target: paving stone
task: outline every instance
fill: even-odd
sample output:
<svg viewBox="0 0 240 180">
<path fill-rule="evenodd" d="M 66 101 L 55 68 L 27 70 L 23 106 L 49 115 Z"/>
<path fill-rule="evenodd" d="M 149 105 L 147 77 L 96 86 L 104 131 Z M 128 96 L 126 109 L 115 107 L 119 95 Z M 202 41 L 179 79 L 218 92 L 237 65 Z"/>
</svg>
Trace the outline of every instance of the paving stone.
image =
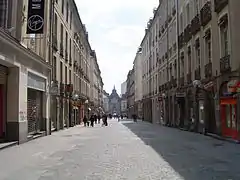
<svg viewBox="0 0 240 180">
<path fill-rule="evenodd" d="M 63 131 L 57 132 L 50 136 L 48 136 L 0 151 L 0 179 L 3 180 L 102 180 L 203 180 L 216 180 L 240 179 L 240 170 L 238 166 L 240 158 L 240 145 L 231 144 L 198 134 L 186 132 L 171 128 L 163 127 L 139 121 L 136 123 L 129 121 L 118 122 L 110 119 L 108 127 L 102 127 L 98 124 L 95 128 L 74 127 Z"/>
</svg>

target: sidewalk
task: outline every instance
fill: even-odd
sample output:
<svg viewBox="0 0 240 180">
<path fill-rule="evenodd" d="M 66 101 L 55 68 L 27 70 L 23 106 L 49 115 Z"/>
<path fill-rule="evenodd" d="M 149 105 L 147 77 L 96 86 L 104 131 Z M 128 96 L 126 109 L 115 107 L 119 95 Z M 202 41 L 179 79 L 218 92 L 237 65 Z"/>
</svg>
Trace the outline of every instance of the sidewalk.
<svg viewBox="0 0 240 180">
<path fill-rule="evenodd" d="M 34 135 L 29 135 L 28 137 L 28 141 L 26 143 L 30 141 L 38 139 L 38 138 L 50 136 L 61 131 L 66 131 L 74 127 L 68 127 L 70 128 L 66 128 L 56 131 L 52 131 L 50 135 L 45 135 L 45 133 L 40 133 L 36 135 L 32 136 Z M 13 142 L 0 142 L 0 151 L 13 146 L 19 145 L 18 142 L 19 141 L 15 141 Z M 73 126 L 78 128 L 81 127 L 85 127 L 83 126 L 85 125 L 81 124 L 79 125 Z"/>
</svg>

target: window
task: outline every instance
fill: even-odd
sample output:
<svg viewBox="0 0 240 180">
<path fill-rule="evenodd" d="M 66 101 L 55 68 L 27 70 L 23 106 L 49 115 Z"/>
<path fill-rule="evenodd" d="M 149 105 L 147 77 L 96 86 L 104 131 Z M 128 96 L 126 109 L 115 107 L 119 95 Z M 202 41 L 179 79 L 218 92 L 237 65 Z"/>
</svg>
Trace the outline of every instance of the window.
<svg viewBox="0 0 240 180">
<path fill-rule="evenodd" d="M 186 19 L 187 23 L 185 24 L 189 24 L 190 22 L 190 8 L 188 3 L 186 6 Z"/>
<path fill-rule="evenodd" d="M 66 30 L 65 37 L 65 47 L 67 49 L 65 49 L 67 53 L 68 49 L 68 34 Z"/>
<path fill-rule="evenodd" d="M 58 18 L 56 13 L 55 12 L 54 19 L 54 33 L 55 37 L 57 34 L 57 30 Z"/>
<path fill-rule="evenodd" d="M 67 76 L 67 71 L 68 73 L 67 68 L 65 65 L 65 84 L 67 84 L 67 79 L 68 81 Z"/>
<path fill-rule="evenodd" d="M 228 39 L 228 26 L 226 25 L 223 27 L 221 27 L 221 49 L 222 57 L 224 57 L 228 55 L 228 42 L 229 44 Z"/>
<path fill-rule="evenodd" d="M 70 12 L 70 30 L 72 27 L 72 12 Z"/>
<path fill-rule="evenodd" d="M 174 68 L 174 77 L 177 78 L 177 64 L 175 59 Z"/>
<path fill-rule="evenodd" d="M 71 58 L 72 56 L 72 42 L 70 37 L 69 42 L 69 57 Z M 70 59 L 70 60 L 71 60 L 71 59 Z"/>
<path fill-rule="evenodd" d="M 192 59 L 191 54 L 191 48 L 189 45 L 188 50 L 188 72 L 189 74 L 191 72 L 191 68 L 192 64 L 191 63 Z"/>
<path fill-rule="evenodd" d="M 200 43 L 198 38 L 196 41 L 195 47 L 196 59 L 196 65 L 199 66 L 200 66 L 201 61 L 200 56 Z"/>
<path fill-rule="evenodd" d="M 63 24 L 61 24 L 61 30 L 60 39 L 62 45 L 63 42 Z"/>
<path fill-rule="evenodd" d="M 53 79 L 55 80 L 56 79 L 57 69 L 57 65 L 56 56 L 54 56 L 53 59 Z"/>
<path fill-rule="evenodd" d="M 195 14 L 198 14 L 199 12 L 199 0 L 195 0 Z"/>
<path fill-rule="evenodd" d="M 66 9 L 66 20 L 68 23 L 69 13 L 69 4 L 67 2 Z"/>
<path fill-rule="evenodd" d="M 207 61 L 208 59 L 208 62 L 211 62 L 212 55 L 211 48 L 212 50 L 211 43 L 211 34 L 209 29 L 205 34 L 205 56 Z"/>
<path fill-rule="evenodd" d="M 71 70 L 69 70 L 69 84 L 71 84 Z"/>
<path fill-rule="evenodd" d="M 7 24 L 7 14 L 8 4 L 8 0 L 1 0 L 0 5 L 0 27 L 6 28 Z"/>
<path fill-rule="evenodd" d="M 66 0 L 62 0 L 62 13 L 64 16 L 64 1 Z"/>
<path fill-rule="evenodd" d="M 183 31 L 183 16 L 181 12 L 180 17 L 180 31 Z"/>
<path fill-rule="evenodd" d="M 64 63 L 60 62 L 60 82 L 64 81 L 63 80 L 63 64 Z"/>
</svg>

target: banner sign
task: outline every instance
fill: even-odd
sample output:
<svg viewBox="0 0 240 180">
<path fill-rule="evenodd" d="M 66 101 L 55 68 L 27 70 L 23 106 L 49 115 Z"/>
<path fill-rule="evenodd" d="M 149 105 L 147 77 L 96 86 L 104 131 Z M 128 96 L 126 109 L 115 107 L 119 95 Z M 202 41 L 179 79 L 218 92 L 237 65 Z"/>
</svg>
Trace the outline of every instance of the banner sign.
<svg viewBox="0 0 240 180">
<path fill-rule="evenodd" d="M 44 26 L 44 1 L 46 0 L 28 0 L 28 10 L 27 27 L 27 34 L 43 34 Z"/>
</svg>

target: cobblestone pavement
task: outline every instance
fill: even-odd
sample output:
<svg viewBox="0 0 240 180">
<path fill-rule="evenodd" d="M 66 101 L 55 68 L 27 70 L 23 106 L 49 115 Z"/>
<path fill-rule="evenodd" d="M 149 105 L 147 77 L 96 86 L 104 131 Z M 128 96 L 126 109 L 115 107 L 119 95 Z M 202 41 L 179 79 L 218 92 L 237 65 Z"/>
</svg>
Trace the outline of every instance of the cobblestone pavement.
<svg viewBox="0 0 240 180">
<path fill-rule="evenodd" d="M 182 131 L 141 122 L 134 123 L 129 121 L 119 123 L 112 119 L 109 127 L 102 127 L 99 125 L 93 128 L 76 127 L 66 130 L 54 133 L 53 135 L 34 140 L 27 143 L 0 151 L 0 180 L 162 180 L 228 180 L 240 180 L 240 170 L 239 166 L 240 158 L 240 145 L 237 145 L 217 140 L 197 134 Z"/>
</svg>

